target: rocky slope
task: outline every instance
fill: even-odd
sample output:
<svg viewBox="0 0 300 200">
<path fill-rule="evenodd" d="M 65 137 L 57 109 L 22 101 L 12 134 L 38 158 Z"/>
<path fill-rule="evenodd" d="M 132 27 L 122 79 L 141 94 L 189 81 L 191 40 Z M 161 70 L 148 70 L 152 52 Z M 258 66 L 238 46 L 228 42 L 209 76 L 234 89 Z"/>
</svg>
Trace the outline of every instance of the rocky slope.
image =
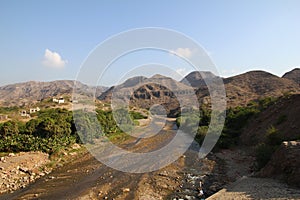
<svg viewBox="0 0 300 200">
<path fill-rule="evenodd" d="M 223 79 L 226 91 L 227 101 L 227 106 L 230 107 L 242 106 L 247 105 L 250 101 L 258 99 L 265 97 L 278 97 L 283 95 L 287 93 L 299 93 L 300 89 L 298 85 L 293 81 L 283 78 L 281 78 L 267 72 L 261 71 L 251 71 L 246 73 L 228 78 Z M 205 86 L 198 88 L 197 93 L 199 99 L 207 99 L 209 95 L 207 88 Z"/>
<path fill-rule="evenodd" d="M 300 84 L 300 69 L 298 68 L 296 68 L 292 70 L 291 71 L 284 74 L 283 77 L 284 78 L 291 80 L 297 83 L 298 84 Z"/>
<path fill-rule="evenodd" d="M 300 139 L 299 129 L 300 127 L 299 115 L 300 111 L 300 95 L 298 94 L 280 98 L 275 104 L 270 106 L 265 110 L 257 116 L 253 117 L 248 123 L 248 124 L 244 129 L 241 135 L 240 140 L 242 144 L 247 145 L 255 145 L 266 141 L 267 137 L 267 131 L 272 127 L 274 127 L 278 134 L 285 140 L 291 140 Z"/>
<path fill-rule="evenodd" d="M 58 80 L 60 81 L 44 82 L 39 82 L 33 81 L 22 83 L 12 84 L 0 87 L 0 103 L 4 106 L 19 105 L 26 104 L 47 98 L 52 97 L 63 95 L 72 95 L 73 90 L 74 88 L 74 84 L 76 83 L 77 92 L 84 95 L 92 96 L 96 89 L 96 95 L 99 95 L 106 87 L 96 87 L 98 88 L 88 86 L 79 82 L 73 82 L 75 81 L 69 80 Z"/>
<path fill-rule="evenodd" d="M 271 160 L 268 163 L 259 173 L 260 176 L 265 177 L 275 177 L 284 181 L 291 185 L 292 185 L 296 186 L 300 188 L 300 158 L 299 160 L 300 152 L 300 141 L 287 141 L 282 143 L 280 147 L 277 150 L 272 156 Z"/>
<path fill-rule="evenodd" d="M 208 82 L 208 84 L 215 79 L 217 78 L 219 78 L 212 73 L 213 72 L 203 71 L 194 71 L 185 76 L 180 82 L 193 87 L 197 88 L 205 86 Z"/>
<path fill-rule="evenodd" d="M 270 96 L 274 97 L 278 97 L 288 93 L 300 93 L 300 86 L 292 80 L 285 78 L 281 78 L 267 72 L 261 71 L 251 71 L 246 73 L 232 77 L 223 79 L 224 85 L 226 90 L 227 102 L 227 107 L 233 107 L 247 105 L 250 101 Z M 158 83 L 175 93 L 178 91 L 190 91 L 194 88 L 200 103 L 209 103 L 210 99 L 209 92 L 206 83 L 211 84 L 215 84 L 215 80 L 220 78 L 215 76 L 210 72 L 192 72 L 179 82 L 176 81 L 168 77 L 157 75 L 150 78 L 140 77 L 136 77 L 128 80 L 122 84 L 111 88 L 98 97 L 99 99 L 105 101 L 110 101 L 113 91 L 128 94 L 127 100 L 134 91 L 144 84 Z M 190 97 L 190 93 L 186 92 L 184 97 L 188 99 Z M 139 100 L 143 101 L 143 97 Z"/>
<path fill-rule="evenodd" d="M 129 79 L 122 84 L 112 87 L 106 91 L 101 94 L 98 99 L 105 102 L 118 102 L 122 105 L 131 105 L 140 108 L 144 109 L 148 109 L 152 106 L 158 104 L 163 106 L 168 114 L 169 114 L 179 107 L 179 105 L 188 105 L 194 99 L 190 98 L 186 98 L 184 97 L 190 93 L 188 92 L 194 92 L 193 88 L 177 81 L 171 78 L 160 75 L 155 75 L 149 78 L 141 77 L 136 77 Z"/>
</svg>

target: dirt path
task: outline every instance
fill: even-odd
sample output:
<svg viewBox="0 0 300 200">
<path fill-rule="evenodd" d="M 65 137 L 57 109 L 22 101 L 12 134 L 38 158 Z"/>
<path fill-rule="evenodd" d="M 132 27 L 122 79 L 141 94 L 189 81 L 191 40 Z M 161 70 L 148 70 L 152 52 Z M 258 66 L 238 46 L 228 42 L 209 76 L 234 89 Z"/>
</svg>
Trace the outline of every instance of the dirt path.
<svg viewBox="0 0 300 200">
<path fill-rule="evenodd" d="M 193 143 L 187 152 L 171 164 L 157 171 L 142 174 L 126 173 L 115 170 L 104 165 L 95 159 L 90 153 L 86 152 L 72 162 L 57 169 L 28 186 L 13 193 L 1 195 L 0 200 L 23 199 L 51 199 L 55 200 L 66 199 L 80 199 L 148 200 L 168 199 L 177 200 L 181 199 L 188 200 L 198 199 L 198 188 L 200 180 L 204 184 L 203 188 L 207 197 L 218 191 L 231 181 L 249 173 L 249 163 L 252 162 L 243 151 L 235 150 L 228 150 L 222 151 L 216 154 L 210 154 L 207 158 L 200 160 L 198 156 L 199 146 L 197 143 Z M 273 184 L 269 185 L 266 183 L 258 184 L 259 180 L 250 178 L 239 183 L 237 187 L 228 188 L 225 192 L 222 190 L 210 199 L 246 199 L 286 199 L 281 197 L 285 194 L 292 195 L 291 199 L 297 199 L 299 194 L 295 191 L 285 186 Z M 134 138 L 127 140 L 119 146 L 135 152 L 148 152 L 162 147 L 172 140 L 176 131 L 174 128 L 174 121 L 170 120 L 167 125 L 160 133 L 153 137 L 140 139 Z M 261 190 L 264 186 L 264 191 L 271 187 L 277 188 L 275 192 L 271 191 L 271 198 L 264 198 L 262 193 L 254 193 L 252 189 L 256 191 Z M 276 194 L 280 188 L 283 189 L 281 194 Z"/>
<path fill-rule="evenodd" d="M 0 199 L 116 199 L 126 199 L 130 200 L 135 199 L 162 199 L 171 198 L 173 199 L 186 198 L 194 199 L 198 192 L 197 187 L 201 178 L 212 172 L 216 163 L 207 159 L 200 162 L 198 156 L 197 145 L 196 142 L 186 154 L 173 163 L 157 171 L 143 174 L 134 174 L 121 172 L 108 167 L 102 164 L 93 157 L 88 152 L 84 154 L 76 160 L 68 164 L 55 170 L 50 174 L 43 177 L 27 187 L 10 194 L 0 195 Z M 136 142 L 136 140 L 129 140 L 120 145 L 133 151 L 146 152 L 162 147 L 172 139 L 176 131 L 174 130 L 174 120 L 167 124 L 171 128 L 166 128 L 154 137 L 144 138 Z"/>
</svg>

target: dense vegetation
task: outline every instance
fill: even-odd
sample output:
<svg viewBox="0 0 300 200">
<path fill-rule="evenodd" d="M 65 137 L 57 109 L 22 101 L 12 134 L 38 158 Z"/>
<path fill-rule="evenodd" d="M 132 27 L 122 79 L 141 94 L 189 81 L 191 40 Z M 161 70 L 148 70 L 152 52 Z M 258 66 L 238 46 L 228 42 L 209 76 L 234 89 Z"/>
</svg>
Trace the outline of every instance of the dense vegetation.
<svg viewBox="0 0 300 200">
<path fill-rule="evenodd" d="M 114 138 L 118 139 L 124 136 L 124 132 L 129 133 L 133 130 L 134 125 L 137 125 L 137 120 L 147 118 L 139 112 L 130 111 L 129 113 L 123 109 L 116 110 L 117 112 L 98 110 L 94 113 L 79 111 L 73 113 L 64 109 L 46 109 L 37 113 L 36 117 L 25 123 L 18 121 L 8 121 L 0 124 L 0 151 L 5 152 L 32 151 L 43 151 L 51 154 L 76 142 L 93 143 L 95 139 L 99 138 L 103 135 L 107 135 L 109 139 Z M 237 145 L 240 134 L 250 118 L 264 110 L 269 106 L 276 102 L 276 98 L 265 98 L 260 100 L 251 102 L 245 107 L 241 107 L 231 108 L 226 111 L 226 117 L 224 127 L 217 144 L 217 148 L 228 148 Z M 196 133 L 195 140 L 201 144 L 208 130 L 210 122 L 211 110 L 203 106 L 199 111 L 192 110 L 182 115 L 177 118 L 177 125 L 181 127 L 185 133 Z M 256 156 L 258 165 L 258 169 L 264 166 L 269 160 L 272 154 L 281 143 L 284 137 L 273 125 L 266 132 L 266 141 L 256 146 Z M 275 125 L 278 125 L 287 120 L 287 116 L 283 115 L 278 117 Z M 11 108 L 1 108 L 3 113 L 17 110 L 17 108 L 13 107 Z M 118 117 L 118 125 L 114 117 Z"/>
<path fill-rule="evenodd" d="M 217 148 L 227 148 L 235 146 L 238 144 L 238 140 L 243 128 L 247 123 L 250 118 L 261 112 L 276 102 L 276 98 L 269 97 L 258 100 L 250 102 L 247 106 L 241 107 L 229 108 L 226 112 L 226 117 L 224 127 L 217 143 Z M 183 115 L 177 118 L 177 126 L 184 126 L 184 131 L 188 133 L 191 132 L 196 132 L 195 140 L 200 144 L 201 144 L 207 132 L 210 121 L 210 110 L 204 107 L 201 107 L 200 112 L 193 111 L 185 115 Z M 282 141 L 283 136 L 273 127 L 270 127 L 266 134 L 268 139 L 266 143 L 259 144 L 256 148 L 256 156 L 258 164 L 258 169 L 265 165 L 276 148 Z M 286 120 L 286 116 L 279 116 L 277 123 L 281 123 Z"/>
<path fill-rule="evenodd" d="M 226 117 L 224 127 L 217 144 L 218 147 L 223 148 L 228 148 L 237 144 L 238 138 L 241 134 L 241 130 L 246 124 L 249 118 L 253 115 L 259 112 L 258 108 L 255 106 L 251 106 L 247 107 L 241 107 L 231 108 L 226 111 Z M 188 133 L 192 132 L 196 133 L 195 140 L 200 144 L 202 143 L 205 136 L 208 130 L 210 122 L 211 111 L 205 108 L 201 108 L 199 113 L 193 111 L 185 115 L 180 116 L 177 120 L 177 126 L 184 126 L 184 131 Z"/>
<path fill-rule="evenodd" d="M 59 150 L 60 148 L 65 147 L 76 142 L 77 138 L 75 128 L 72 122 L 72 113 L 66 110 L 62 109 L 48 109 L 50 110 L 40 111 L 38 114 L 37 118 L 32 119 L 26 123 L 14 121 L 8 121 L 0 124 L 0 151 L 8 152 L 29 151 L 41 151 L 49 153 L 53 153 Z"/>
<path fill-rule="evenodd" d="M 0 124 L 0 152 L 38 151 L 42 151 L 50 154 L 75 143 L 76 142 L 93 143 L 93 140 L 98 138 L 104 134 L 110 137 L 118 135 L 123 133 L 123 130 L 130 130 L 132 129 L 136 119 L 145 118 L 141 114 L 132 111 L 128 114 L 125 110 L 121 110 L 116 113 L 122 121 L 123 125 L 122 130 L 119 127 L 113 118 L 113 113 L 110 111 L 97 110 L 97 114 L 93 113 L 80 111 L 73 112 L 63 109 L 45 109 L 45 110 L 38 112 L 36 117 L 25 123 L 18 121 L 8 121 Z M 76 127 L 74 122 L 74 120 L 76 123 Z M 73 116 L 74 113 L 75 119 Z"/>
</svg>

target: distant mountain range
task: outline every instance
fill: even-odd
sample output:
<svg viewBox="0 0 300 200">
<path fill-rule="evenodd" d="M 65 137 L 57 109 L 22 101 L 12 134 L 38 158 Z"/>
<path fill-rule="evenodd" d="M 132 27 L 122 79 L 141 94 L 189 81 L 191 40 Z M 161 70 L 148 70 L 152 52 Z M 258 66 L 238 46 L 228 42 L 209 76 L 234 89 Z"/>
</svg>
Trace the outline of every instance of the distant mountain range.
<svg viewBox="0 0 300 200">
<path fill-rule="evenodd" d="M 179 82 L 171 78 L 157 74 L 149 78 L 141 76 L 134 77 L 127 80 L 122 84 L 108 88 L 104 87 L 97 87 L 96 94 L 99 100 L 103 101 L 110 102 L 114 91 L 117 94 L 122 94 L 123 101 L 130 101 L 130 105 L 148 107 L 153 103 L 162 104 L 170 111 L 176 107 L 179 103 L 176 99 L 176 95 L 183 97 L 189 93 L 185 91 L 195 91 L 201 104 L 204 102 L 209 103 L 210 99 L 208 90 L 206 84 L 211 84 L 216 79 L 221 79 L 210 72 L 192 72 Z M 224 83 L 226 91 L 228 107 L 232 107 L 247 104 L 249 101 L 268 96 L 281 96 L 287 93 L 300 93 L 300 69 L 295 69 L 286 73 L 283 77 L 279 77 L 264 71 L 253 71 L 227 78 L 221 78 Z M 8 85 L 0 87 L 0 103 L 5 106 L 25 104 L 29 102 L 62 95 L 71 95 L 73 91 L 75 81 L 69 80 L 59 80 L 61 81 L 43 82 L 35 82 L 33 81 Z M 93 96 L 96 87 L 83 84 L 79 82 L 76 82 L 77 93 L 88 96 Z"/>
<path fill-rule="evenodd" d="M 98 97 L 100 100 L 110 102 L 113 91 L 115 92 L 122 91 L 131 94 L 129 91 L 135 91 L 134 95 L 128 96 L 135 105 L 144 105 L 149 103 L 144 103 L 151 100 L 154 103 L 160 104 L 162 99 L 169 101 L 169 98 L 164 97 L 172 94 L 162 92 L 159 98 L 155 95 L 161 90 L 156 84 L 161 84 L 171 91 L 178 90 L 184 91 L 194 89 L 201 104 L 202 103 L 209 103 L 210 99 L 209 92 L 206 84 L 212 84 L 216 79 L 220 78 L 209 72 L 196 72 L 196 71 L 189 74 L 179 82 L 169 77 L 158 75 L 149 78 L 143 77 L 136 77 L 129 79 L 120 85 L 112 87 Z M 232 107 L 246 105 L 249 101 L 269 96 L 276 97 L 289 93 L 300 93 L 300 88 L 298 83 L 296 82 L 300 80 L 300 69 L 295 69 L 290 72 L 286 73 L 283 77 L 279 77 L 264 71 L 253 71 L 227 78 L 222 78 L 226 90 L 227 102 L 228 107 Z M 148 84 L 147 88 L 141 86 L 144 84 Z M 152 85 L 151 90 L 148 87 Z M 184 93 L 181 95 L 185 95 L 188 93 Z M 169 103 L 174 104 L 174 102 L 170 102 Z"/>
<path fill-rule="evenodd" d="M 61 96 L 64 95 L 71 95 L 73 91 L 74 85 L 76 83 L 77 92 L 85 95 L 90 96 L 94 95 L 96 87 L 94 86 L 89 86 L 81 83 L 77 81 L 67 80 L 57 80 L 59 81 L 45 82 L 39 82 L 33 81 L 22 83 L 12 84 L 0 87 L 0 102 L 2 106 L 22 105 L 27 104 L 34 103 L 34 102 L 48 98 Z M 102 87 L 97 87 L 96 96 L 99 96 L 103 91 L 108 88 Z"/>
</svg>

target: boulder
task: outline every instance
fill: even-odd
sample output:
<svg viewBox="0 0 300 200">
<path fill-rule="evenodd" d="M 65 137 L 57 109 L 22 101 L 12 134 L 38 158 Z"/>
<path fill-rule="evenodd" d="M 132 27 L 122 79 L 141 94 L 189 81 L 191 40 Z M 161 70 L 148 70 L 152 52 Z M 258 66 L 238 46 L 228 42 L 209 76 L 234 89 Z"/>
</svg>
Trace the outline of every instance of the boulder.
<svg viewBox="0 0 300 200">
<path fill-rule="evenodd" d="M 258 175 L 262 177 L 268 177 L 277 178 L 283 180 L 289 184 L 298 187 L 300 187 L 300 158 L 299 160 L 300 154 L 300 141 L 286 141 L 281 144 L 279 148 L 275 151 L 270 160 L 265 167 L 261 169 Z"/>
</svg>

